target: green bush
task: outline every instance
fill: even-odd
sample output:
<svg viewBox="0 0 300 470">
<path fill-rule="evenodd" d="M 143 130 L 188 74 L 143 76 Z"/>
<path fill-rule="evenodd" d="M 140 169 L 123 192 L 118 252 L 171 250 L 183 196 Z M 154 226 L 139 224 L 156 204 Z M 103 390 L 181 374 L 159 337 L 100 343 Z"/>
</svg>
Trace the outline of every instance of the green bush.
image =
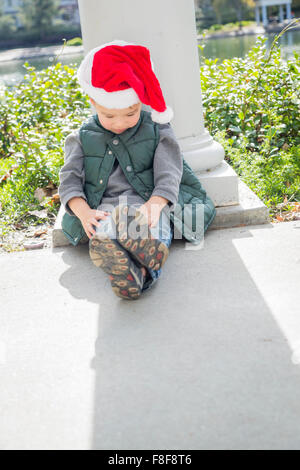
<svg viewBox="0 0 300 470">
<path fill-rule="evenodd" d="M 10 224 L 19 222 L 28 223 L 34 223 L 38 220 L 27 212 L 28 210 L 41 209 L 39 202 L 34 196 L 35 190 L 39 187 L 44 187 L 50 184 L 59 185 L 58 173 L 64 161 L 63 151 L 65 138 L 73 129 L 78 128 L 90 113 L 89 101 L 81 92 L 76 79 L 76 67 L 63 66 L 59 63 L 39 72 L 26 63 L 27 74 L 21 84 L 14 88 L 1 88 L 0 93 L 0 179 L 12 169 L 10 176 L 2 180 L 0 187 L 0 201 L 2 209 L 0 221 L 2 231 L 8 231 Z M 48 205 L 48 210 L 56 213 L 58 207 Z"/>
<path fill-rule="evenodd" d="M 243 20 L 245 21 L 241 21 L 241 26 L 244 26 L 257 25 L 256 21 Z"/>
<path fill-rule="evenodd" d="M 209 29 L 209 31 L 217 31 L 222 29 L 223 27 L 223 25 L 219 24 L 216 24 L 212 25 Z"/>
<path fill-rule="evenodd" d="M 74 37 L 76 38 L 73 38 L 67 41 L 66 44 L 68 46 L 78 46 L 83 44 L 82 38 L 78 37 Z"/>
<path fill-rule="evenodd" d="M 206 126 L 210 132 L 226 149 L 226 159 L 234 168 L 241 177 L 271 209 L 286 198 L 291 201 L 299 201 L 300 193 L 300 116 L 299 112 L 300 96 L 300 83 L 299 79 L 300 65 L 299 55 L 295 52 L 293 58 L 284 61 L 281 57 L 281 52 L 276 39 L 268 54 L 265 45 L 267 39 L 260 37 L 244 59 L 238 58 L 222 61 L 202 58 L 200 73 Z"/>
<path fill-rule="evenodd" d="M 232 22 L 224 24 L 214 24 L 209 27 L 206 31 L 209 33 L 213 33 L 216 31 L 226 31 L 224 32 L 237 30 L 241 27 L 240 26 L 244 27 L 245 26 L 251 26 L 249 25 L 255 26 L 257 22 L 253 21 L 242 21 L 240 22 Z M 197 32 L 201 33 L 201 29 Z"/>
<path fill-rule="evenodd" d="M 15 34 L 17 29 L 15 24 L 15 20 L 13 19 L 11 15 L 5 15 L 1 16 L 0 14 L 0 38 L 5 37 L 9 37 Z"/>
</svg>

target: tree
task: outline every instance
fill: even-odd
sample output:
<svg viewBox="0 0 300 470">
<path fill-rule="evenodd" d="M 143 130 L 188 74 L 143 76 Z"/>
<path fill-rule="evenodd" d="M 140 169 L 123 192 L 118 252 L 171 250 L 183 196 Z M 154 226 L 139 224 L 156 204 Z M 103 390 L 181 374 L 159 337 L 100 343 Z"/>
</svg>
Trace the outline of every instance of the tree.
<svg viewBox="0 0 300 470">
<path fill-rule="evenodd" d="M 16 26 L 14 18 L 10 15 L 4 15 L 3 12 L 3 6 L 4 8 L 3 0 L 0 0 L 0 38 L 3 39 L 7 38 L 9 36 L 16 31 Z"/>
<path fill-rule="evenodd" d="M 222 23 L 222 11 L 224 11 L 224 7 L 226 7 L 227 2 L 228 4 L 227 0 L 212 0 L 212 6 L 216 15 L 218 25 Z M 226 12 L 226 9 L 225 10 Z"/>
<path fill-rule="evenodd" d="M 222 19 L 225 12 L 226 13 L 230 10 L 234 9 L 236 15 L 237 21 L 241 22 L 243 18 L 243 12 L 245 7 L 250 8 L 255 6 L 254 0 L 212 0 L 212 5 L 216 15 L 218 24 L 222 23 Z"/>
<path fill-rule="evenodd" d="M 54 18 L 58 13 L 58 0 L 24 0 L 20 8 L 22 21 L 26 30 L 34 30 L 38 32 L 42 40 L 50 29 L 53 23 Z"/>
<path fill-rule="evenodd" d="M 255 7 L 255 3 L 254 0 L 231 0 L 232 3 L 236 11 L 237 21 L 240 22 L 241 22 L 243 18 L 242 19 L 243 11 L 243 7 L 247 6 L 248 7 Z"/>
</svg>

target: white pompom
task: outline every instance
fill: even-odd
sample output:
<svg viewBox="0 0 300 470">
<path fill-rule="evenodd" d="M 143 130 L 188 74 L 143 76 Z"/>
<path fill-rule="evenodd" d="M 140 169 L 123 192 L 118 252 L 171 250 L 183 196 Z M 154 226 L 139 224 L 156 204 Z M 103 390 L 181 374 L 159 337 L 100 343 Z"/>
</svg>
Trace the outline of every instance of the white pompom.
<svg viewBox="0 0 300 470">
<path fill-rule="evenodd" d="M 172 119 L 174 115 L 173 111 L 171 107 L 167 106 L 167 109 L 163 112 L 157 112 L 156 110 L 152 110 L 151 115 L 152 121 L 153 121 L 160 124 L 164 124 L 169 123 Z"/>
</svg>

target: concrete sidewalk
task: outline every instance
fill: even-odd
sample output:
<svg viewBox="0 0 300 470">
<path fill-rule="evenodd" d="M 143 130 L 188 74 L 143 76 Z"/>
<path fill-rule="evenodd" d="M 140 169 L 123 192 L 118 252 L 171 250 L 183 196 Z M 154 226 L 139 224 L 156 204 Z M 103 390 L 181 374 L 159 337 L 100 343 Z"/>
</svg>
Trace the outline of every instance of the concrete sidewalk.
<svg viewBox="0 0 300 470">
<path fill-rule="evenodd" d="M 1 255 L 0 371 L 1 375 L 0 404 L 1 410 L 0 449 L 300 449 L 300 319 L 299 296 L 300 266 L 300 220 L 286 223 L 258 225 L 220 230 L 208 230 L 201 250 L 186 250 L 183 241 L 175 240 L 160 281 L 138 301 L 128 302 L 115 297 L 105 274 L 94 266 L 89 258 L 87 245 Z"/>
</svg>

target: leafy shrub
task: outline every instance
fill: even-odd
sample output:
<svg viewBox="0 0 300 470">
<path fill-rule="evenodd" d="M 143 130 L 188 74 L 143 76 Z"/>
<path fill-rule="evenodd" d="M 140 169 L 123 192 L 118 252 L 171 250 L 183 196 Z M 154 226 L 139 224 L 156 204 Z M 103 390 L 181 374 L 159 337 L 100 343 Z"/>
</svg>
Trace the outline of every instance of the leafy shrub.
<svg viewBox="0 0 300 470">
<path fill-rule="evenodd" d="M 211 25 L 208 29 L 204 30 L 209 33 L 213 33 L 216 31 L 226 31 L 224 32 L 237 30 L 241 27 L 240 26 L 244 27 L 245 26 L 256 26 L 256 22 L 254 21 L 243 21 L 239 22 L 232 22 L 224 24 L 215 24 Z M 202 32 L 200 28 L 199 30 L 199 34 Z"/>
<path fill-rule="evenodd" d="M 243 20 L 242 22 L 241 20 L 241 26 L 244 26 L 257 25 L 256 21 Z M 238 24 L 240 23 L 235 23 Z"/>
<path fill-rule="evenodd" d="M 65 138 L 73 129 L 78 128 L 90 113 L 88 98 L 82 94 L 76 79 L 76 68 L 58 63 L 39 72 L 25 63 L 27 72 L 22 83 L 15 88 L 2 88 L 0 92 L 0 179 L 12 170 L 8 178 L 3 178 L 0 186 L 1 220 L 2 230 L 8 230 L 8 224 L 14 222 L 36 222 L 35 218 L 27 214 L 28 209 L 40 209 L 39 202 L 34 196 L 35 190 L 39 187 L 44 187 L 50 184 L 59 185 L 59 171 L 64 161 L 63 151 Z M 58 207 L 49 206 L 47 210 L 57 212 Z"/>
<path fill-rule="evenodd" d="M 203 57 L 200 71 L 206 127 L 226 149 L 226 159 L 243 179 L 264 201 L 271 208 L 285 199 L 300 200 L 300 121 L 299 117 L 300 91 L 299 81 L 300 63 L 299 55 L 295 52 L 293 58 L 282 61 L 280 48 L 277 44 L 278 36 L 268 54 L 266 48 L 266 38 L 260 37 L 244 59 L 235 58 L 221 62 Z"/>
<path fill-rule="evenodd" d="M 82 38 L 80 37 L 77 37 L 73 38 L 67 41 L 66 44 L 68 46 L 75 46 L 82 45 L 83 43 Z"/>
<path fill-rule="evenodd" d="M 217 31 L 222 29 L 223 27 L 223 25 L 219 24 L 216 24 L 212 25 L 209 29 L 209 31 Z"/>
<path fill-rule="evenodd" d="M 17 27 L 16 29 L 15 21 L 11 15 L 5 15 L 1 16 L 0 14 L 0 39 L 15 34 Z"/>
</svg>

